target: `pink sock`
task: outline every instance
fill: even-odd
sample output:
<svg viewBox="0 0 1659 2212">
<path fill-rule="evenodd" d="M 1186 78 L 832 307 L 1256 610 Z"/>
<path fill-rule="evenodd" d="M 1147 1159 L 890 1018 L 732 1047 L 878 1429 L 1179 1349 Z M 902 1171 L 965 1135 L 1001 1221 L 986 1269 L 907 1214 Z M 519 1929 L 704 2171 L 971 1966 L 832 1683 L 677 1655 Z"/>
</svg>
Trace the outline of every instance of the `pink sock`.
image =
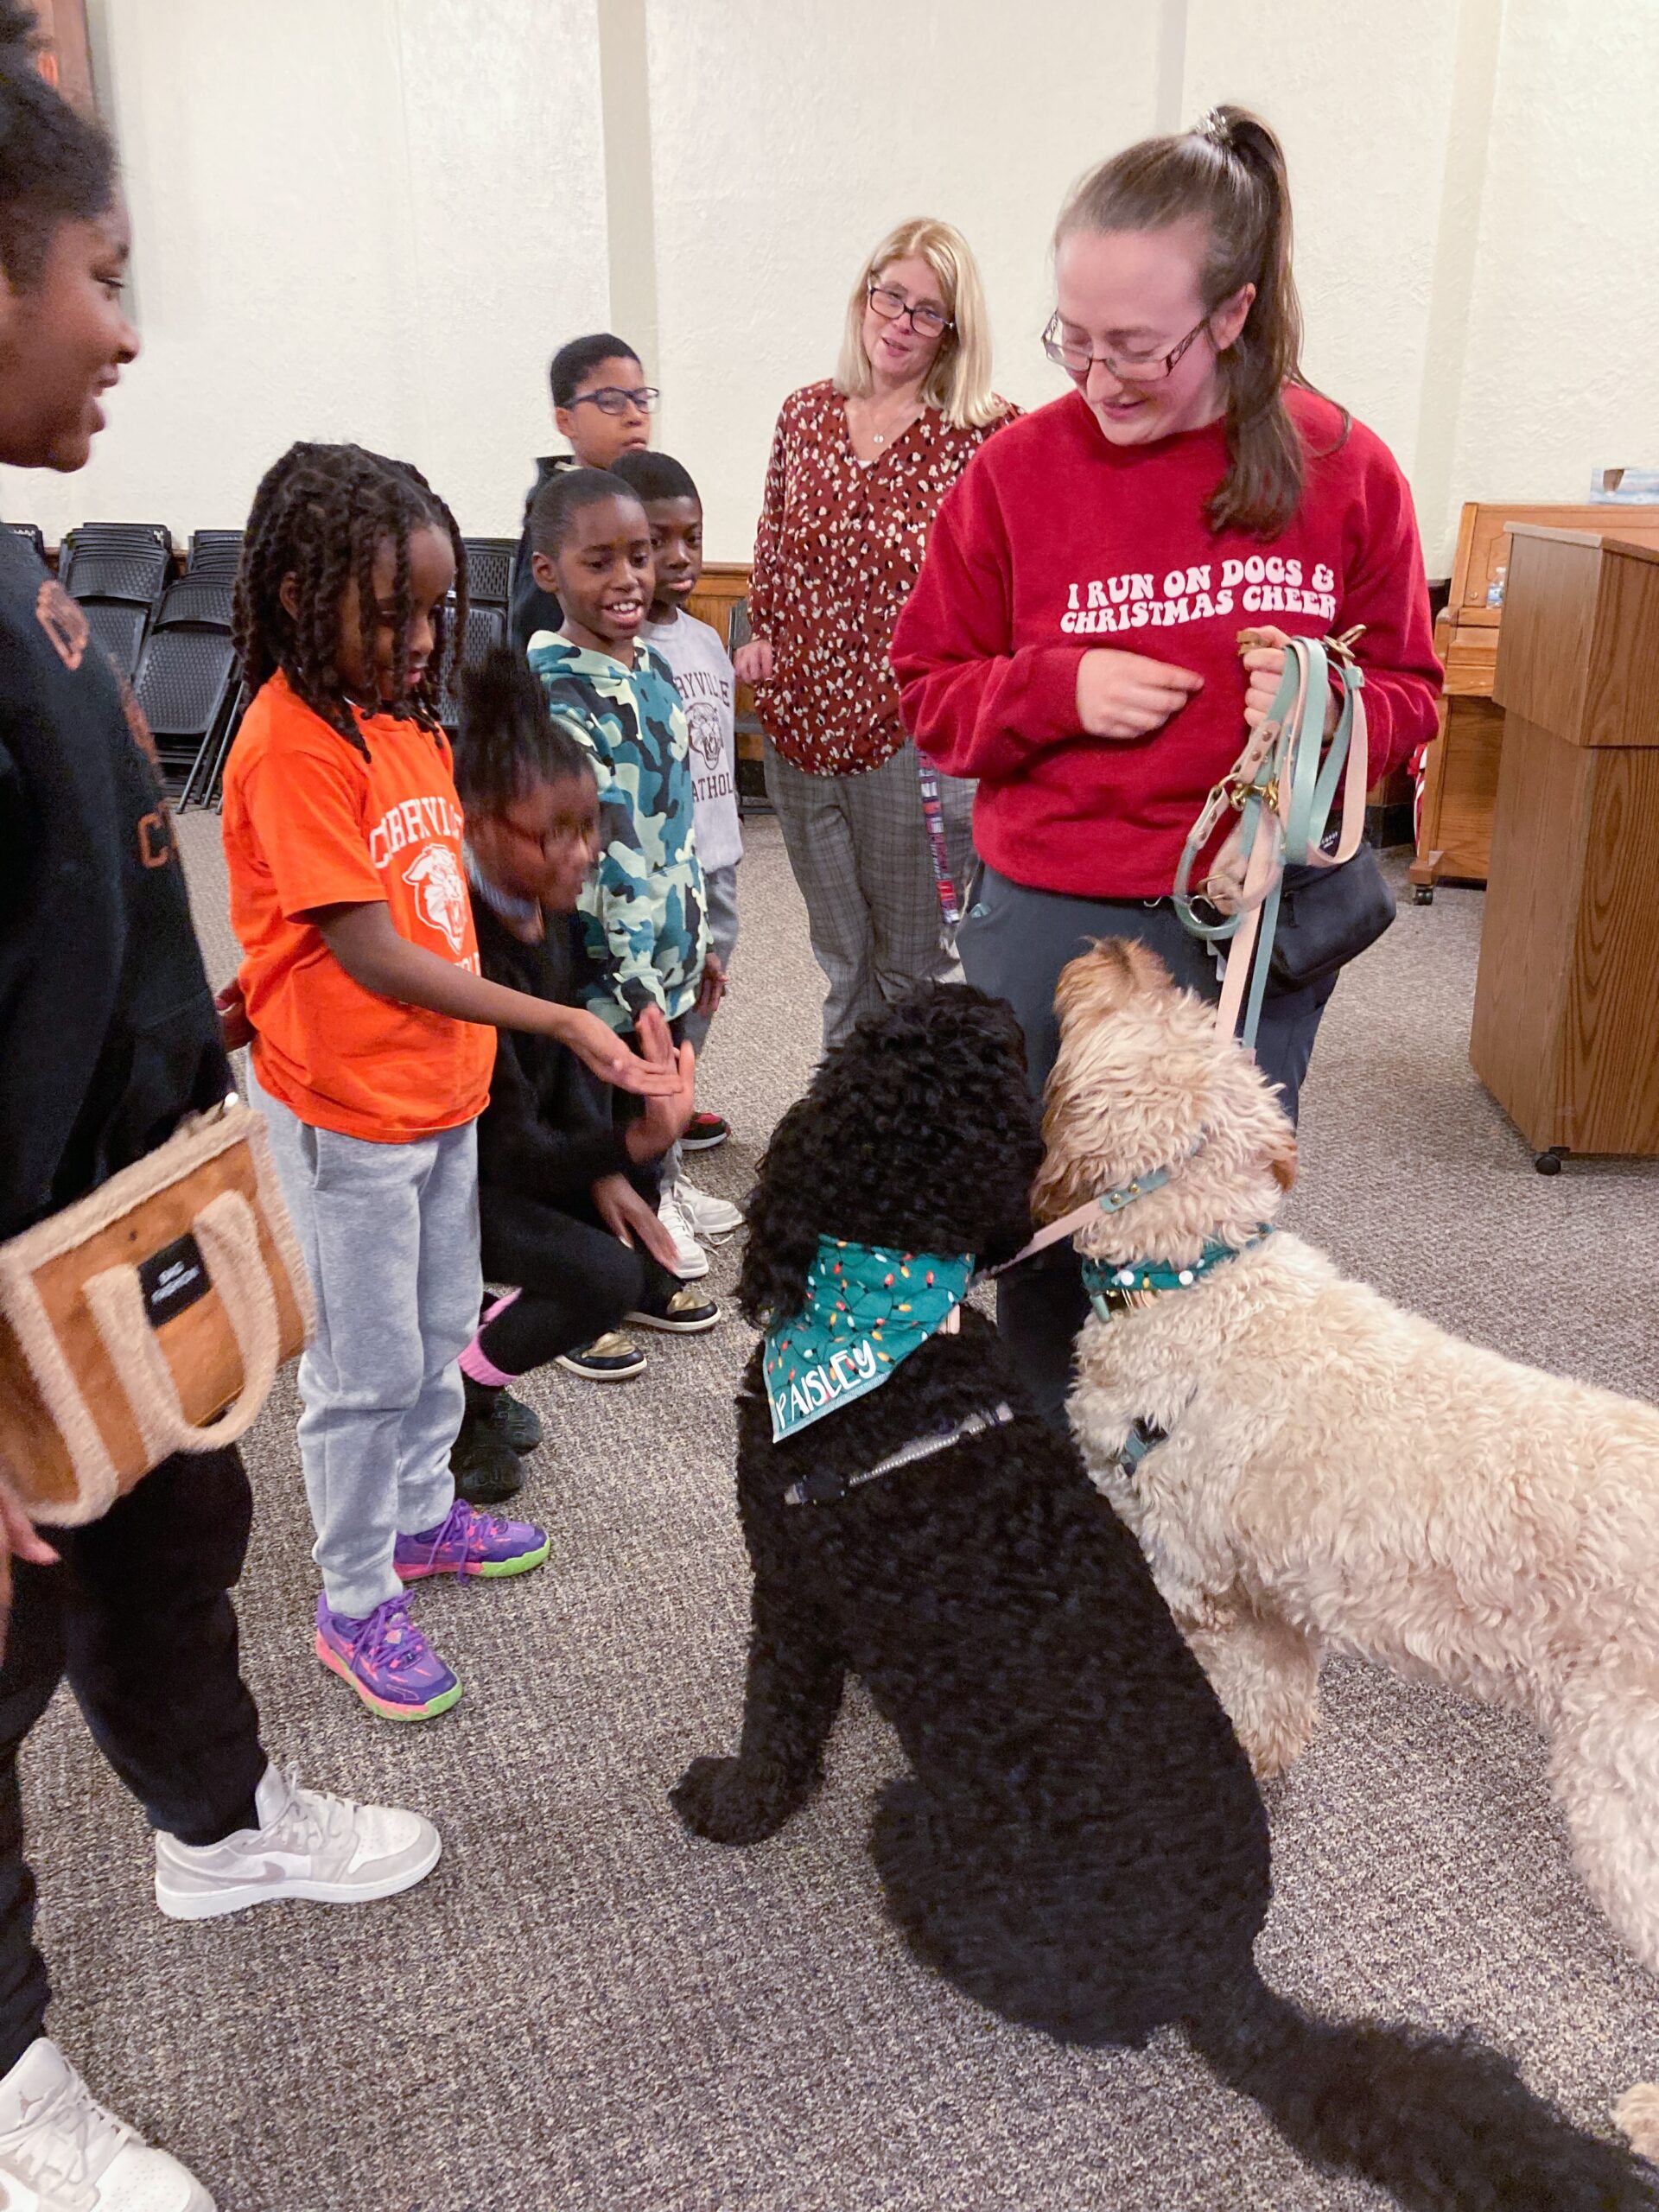
<svg viewBox="0 0 1659 2212">
<path fill-rule="evenodd" d="M 464 1375 L 482 1386 L 498 1388 L 505 1387 L 518 1378 L 495 1366 L 481 1349 L 481 1339 L 485 1329 L 520 1295 L 518 1289 L 513 1289 L 494 1301 L 486 1309 L 477 1334 L 459 1357 L 459 1364 Z"/>
</svg>

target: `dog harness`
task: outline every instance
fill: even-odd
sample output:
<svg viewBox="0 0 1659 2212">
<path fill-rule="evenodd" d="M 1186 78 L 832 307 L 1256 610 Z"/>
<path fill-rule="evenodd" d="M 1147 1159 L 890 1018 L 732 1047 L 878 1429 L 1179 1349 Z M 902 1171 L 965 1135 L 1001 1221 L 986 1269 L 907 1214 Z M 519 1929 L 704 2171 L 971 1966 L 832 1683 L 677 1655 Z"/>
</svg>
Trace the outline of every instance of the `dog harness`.
<svg viewBox="0 0 1659 2212">
<path fill-rule="evenodd" d="M 1266 1224 L 1245 1244 L 1236 1247 L 1212 1240 L 1206 1242 L 1197 1262 L 1179 1268 L 1167 1262 L 1147 1262 L 1119 1265 L 1084 1256 L 1081 1269 L 1093 1309 L 1099 1319 L 1107 1322 L 1126 1312 L 1147 1306 L 1165 1293 L 1190 1287 L 1218 1266 L 1260 1243 L 1273 1232 Z M 1122 1477 L 1133 1484 L 1143 1459 L 1154 1446 L 1166 1440 L 1167 1432 L 1141 1416 L 1133 1423 L 1122 1444 L 1112 1456 L 1112 1464 Z"/>
<path fill-rule="evenodd" d="M 776 1442 L 794 1434 L 825 1414 L 880 1386 L 897 1365 L 934 1334 L 950 1326 L 974 1273 L 974 1255 L 913 1253 L 820 1236 L 807 1281 L 805 1302 L 800 1313 L 765 1329 L 762 1366 Z"/>
<path fill-rule="evenodd" d="M 968 1414 L 933 1435 L 919 1438 L 888 1454 L 871 1468 L 849 1476 L 829 1470 L 817 1470 L 790 1485 L 785 1494 L 786 1504 L 818 1504 L 841 1502 L 852 1489 L 952 1448 L 957 1444 L 1014 1421 L 1016 1414 L 1007 1402 L 1000 1402 L 993 1409 Z"/>
</svg>

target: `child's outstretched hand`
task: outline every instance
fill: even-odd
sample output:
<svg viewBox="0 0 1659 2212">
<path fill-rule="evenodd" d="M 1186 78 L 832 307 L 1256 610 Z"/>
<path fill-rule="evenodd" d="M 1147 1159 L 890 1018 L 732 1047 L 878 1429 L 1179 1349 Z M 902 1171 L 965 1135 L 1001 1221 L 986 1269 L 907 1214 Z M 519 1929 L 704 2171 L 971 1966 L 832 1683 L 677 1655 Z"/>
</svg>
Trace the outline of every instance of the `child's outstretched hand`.
<svg viewBox="0 0 1659 2212">
<path fill-rule="evenodd" d="M 610 1233 L 628 1246 L 640 1245 L 671 1274 L 677 1274 L 678 1260 L 676 1243 L 653 1208 L 621 1174 L 613 1174 L 596 1180 L 591 1187 L 594 1206 Z"/>
<path fill-rule="evenodd" d="M 638 1117 L 629 1123 L 623 1140 L 630 1157 L 640 1164 L 661 1157 L 684 1132 L 695 1109 L 695 1052 L 688 1043 L 675 1052 L 667 1024 L 659 1008 L 646 1007 L 637 1021 L 635 1035 L 646 1064 L 674 1069 L 677 1086 L 672 1091 L 651 1097 Z"/>
<path fill-rule="evenodd" d="M 677 1092 L 680 1086 L 679 1074 L 671 1052 L 666 1061 L 636 1055 L 621 1037 L 595 1015 L 578 1008 L 549 1006 L 550 1028 L 595 1075 L 618 1089 L 648 1097 L 663 1097 Z"/>
</svg>

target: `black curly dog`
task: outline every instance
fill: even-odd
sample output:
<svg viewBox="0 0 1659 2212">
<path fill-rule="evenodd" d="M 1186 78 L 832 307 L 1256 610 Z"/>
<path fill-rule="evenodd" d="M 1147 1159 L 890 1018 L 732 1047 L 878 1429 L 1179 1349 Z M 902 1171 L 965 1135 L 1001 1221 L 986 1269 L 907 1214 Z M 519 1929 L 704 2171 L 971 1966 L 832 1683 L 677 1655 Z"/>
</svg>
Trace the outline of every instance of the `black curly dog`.
<svg viewBox="0 0 1659 2212">
<path fill-rule="evenodd" d="M 988 1324 L 967 1309 L 958 1336 L 937 1335 L 897 1366 L 886 1384 L 774 1446 L 757 1351 L 740 1391 L 738 1494 L 754 1580 L 745 1713 L 738 1757 L 696 1760 L 672 1796 L 698 1834 L 734 1845 L 773 1834 L 815 1787 L 847 1670 L 855 1670 L 899 1737 L 912 1773 L 883 1794 L 872 1843 L 891 1912 L 919 1956 L 1000 2015 L 1071 2043 L 1139 2045 L 1160 2024 L 1176 2022 L 1221 2079 L 1254 2097 L 1310 2161 L 1363 2172 L 1413 2208 L 1618 2208 L 1659 2205 L 1643 2167 L 1620 2148 L 1580 2133 L 1530 2093 L 1508 2063 L 1474 2044 L 1381 2024 L 1335 2025 L 1308 2016 L 1262 1984 L 1252 1953 L 1271 1896 L 1268 1827 L 1259 1793 L 1225 1714 L 1156 1591 L 1136 1542 L 1085 1478 L 1077 1457 L 1025 1406 Z M 965 986 L 930 986 L 857 1028 L 780 1123 L 762 1166 L 738 1298 L 752 1321 L 798 1313 L 819 1234 L 907 1249 L 1006 1257 L 1028 1234 L 1027 1196 L 1042 1148 L 1009 1010 Z M 822 1503 L 790 1503 L 785 1493 L 809 1474 L 821 1491 L 1003 1400 L 1017 1418 Z"/>
</svg>

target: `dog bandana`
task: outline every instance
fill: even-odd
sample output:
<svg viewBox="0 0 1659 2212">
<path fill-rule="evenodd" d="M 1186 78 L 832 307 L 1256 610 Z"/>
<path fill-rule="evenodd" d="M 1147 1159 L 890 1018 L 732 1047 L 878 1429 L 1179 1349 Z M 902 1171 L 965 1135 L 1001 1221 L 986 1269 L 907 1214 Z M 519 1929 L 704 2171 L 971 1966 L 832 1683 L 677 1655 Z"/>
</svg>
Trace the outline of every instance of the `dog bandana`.
<svg viewBox="0 0 1659 2212">
<path fill-rule="evenodd" d="M 800 1313 L 766 1329 L 763 1370 L 772 1419 L 773 1441 L 782 1440 L 829 1413 L 880 1386 L 898 1364 L 941 1328 L 964 1297 L 974 1271 L 974 1256 L 910 1253 L 822 1236 L 809 1274 L 805 1305 Z"/>
</svg>

